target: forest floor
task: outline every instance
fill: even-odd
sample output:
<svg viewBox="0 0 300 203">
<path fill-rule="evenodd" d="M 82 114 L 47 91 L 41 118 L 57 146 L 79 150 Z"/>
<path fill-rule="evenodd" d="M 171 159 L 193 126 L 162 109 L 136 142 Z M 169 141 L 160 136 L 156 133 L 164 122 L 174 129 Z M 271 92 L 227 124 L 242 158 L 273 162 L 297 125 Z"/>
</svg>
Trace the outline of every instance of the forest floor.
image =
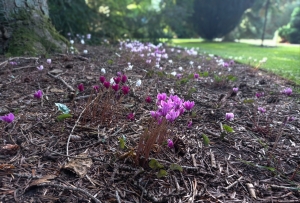
<svg viewBox="0 0 300 203">
<path fill-rule="evenodd" d="M 157 202 L 280 202 L 300 202 L 300 110 L 299 87 L 281 77 L 243 64 L 231 63 L 225 65 L 219 56 L 195 54 L 195 50 L 185 50 L 180 48 L 147 46 L 127 42 L 118 46 L 104 46 L 92 47 L 85 45 L 77 45 L 79 53 L 88 50 L 87 54 L 60 54 L 51 56 L 51 64 L 47 63 L 45 57 L 38 58 L 32 57 L 0 58 L 0 115 L 4 116 L 13 113 L 15 117 L 11 124 L 0 120 L 0 202 L 104 202 L 108 203 Z M 126 75 L 128 80 L 107 89 L 99 80 L 100 74 L 108 80 Z M 166 105 L 168 100 L 167 121 L 163 116 L 160 123 L 152 117 L 151 111 L 163 112 L 157 105 Z M 195 102 L 195 106 L 190 111 L 179 98 Z M 38 90 L 42 90 L 43 96 L 39 99 L 33 96 Z M 234 120 L 226 119 L 226 113 L 234 113 Z M 178 117 L 171 122 L 170 117 L 172 110 Z M 155 64 L 156 58 L 161 58 L 159 66 Z M 286 88 L 291 88 L 294 92 L 289 95 Z M 78 89 L 79 83 L 84 85 L 83 89 Z M 182 110 L 179 116 L 176 113 L 178 109 Z M 36 69 L 43 64 L 43 70 Z M 233 92 L 233 88 L 238 88 L 237 93 Z M 158 93 L 166 93 L 166 100 L 163 95 Z M 92 87 L 98 85 L 99 89 Z"/>
</svg>

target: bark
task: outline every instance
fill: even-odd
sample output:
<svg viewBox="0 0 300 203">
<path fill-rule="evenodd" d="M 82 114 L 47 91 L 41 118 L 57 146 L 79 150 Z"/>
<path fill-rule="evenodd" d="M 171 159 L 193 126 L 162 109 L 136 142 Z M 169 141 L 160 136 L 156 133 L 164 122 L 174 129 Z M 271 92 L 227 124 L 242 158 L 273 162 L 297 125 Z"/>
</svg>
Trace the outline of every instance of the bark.
<svg viewBox="0 0 300 203">
<path fill-rule="evenodd" d="M 41 55 L 49 53 L 66 51 L 67 40 L 60 35 L 54 28 L 49 19 L 49 14 L 47 0 L 0 0 L 0 54 L 17 55 Z"/>
</svg>

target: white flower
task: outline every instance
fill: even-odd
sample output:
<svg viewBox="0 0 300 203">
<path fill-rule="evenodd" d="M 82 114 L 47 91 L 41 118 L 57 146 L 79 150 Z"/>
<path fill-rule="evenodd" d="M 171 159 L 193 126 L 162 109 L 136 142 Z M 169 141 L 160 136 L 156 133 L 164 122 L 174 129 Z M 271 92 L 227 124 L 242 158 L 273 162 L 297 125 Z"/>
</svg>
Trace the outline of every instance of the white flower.
<svg viewBox="0 0 300 203">
<path fill-rule="evenodd" d="M 177 75 L 177 71 L 176 73 L 175 71 L 171 73 L 171 75 L 176 76 Z"/>
<path fill-rule="evenodd" d="M 113 76 L 110 80 L 110 84 L 112 85 L 116 83 L 115 82 Z"/>
<path fill-rule="evenodd" d="M 91 39 L 91 34 L 87 34 L 86 38 L 87 36 L 87 39 Z"/>
<path fill-rule="evenodd" d="M 192 67 L 194 63 L 193 61 L 192 61 L 189 62 Z"/>
<path fill-rule="evenodd" d="M 103 68 L 101 68 L 101 73 L 105 74 L 106 72 L 107 71 Z"/>
<path fill-rule="evenodd" d="M 47 59 L 47 63 L 50 64 L 51 64 L 52 60 L 51 59 Z"/>
<path fill-rule="evenodd" d="M 167 61 L 171 64 L 174 62 L 171 60 Z"/>
<path fill-rule="evenodd" d="M 158 68 L 160 67 L 159 64 L 156 64 L 155 67 Z"/>
<path fill-rule="evenodd" d="M 74 44 L 74 40 L 70 40 L 70 43 L 73 44 Z"/>
<path fill-rule="evenodd" d="M 181 67 L 177 68 L 180 70 L 178 71 L 183 71 L 183 68 Z"/>
<path fill-rule="evenodd" d="M 136 85 L 137 87 L 141 86 L 142 81 L 139 79 L 138 81 L 137 79 Z"/>
<path fill-rule="evenodd" d="M 82 38 L 81 40 L 81 44 L 85 44 L 85 42 Z"/>
<path fill-rule="evenodd" d="M 89 52 L 87 50 L 83 50 L 83 53 L 86 54 Z"/>
<path fill-rule="evenodd" d="M 201 66 L 196 67 L 199 69 L 201 69 Z"/>
<path fill-rule="evenodd" d="M 127 71 L 128 70 L 132 70 L 133 66 L 134 65 L 128 65 Z"/>
<path fill-rule="evenodd" d="M 36 68 L 41 71 L 42 70 L 44 69 L 43 65 L 41 65 Z"/>
<path fill-rule="evenodd" d="M 213 57 L 214 55 L 213 54 L 209 54 L 209 57 Z"/>
</svg>

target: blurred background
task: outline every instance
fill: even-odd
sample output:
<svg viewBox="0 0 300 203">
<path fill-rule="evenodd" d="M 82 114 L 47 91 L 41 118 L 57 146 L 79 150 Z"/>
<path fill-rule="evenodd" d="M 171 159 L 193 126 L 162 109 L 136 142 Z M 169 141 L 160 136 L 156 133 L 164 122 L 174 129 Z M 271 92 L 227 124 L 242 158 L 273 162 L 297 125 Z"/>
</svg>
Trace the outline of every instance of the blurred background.
<svg viewBox="0 0 300 203">
<path fill-rule="evenodd" d="M 57 30 L 63 35 L 68 38 L 74 37 L 83 38 L 88 34 L 93 35 L 89 43 L 98 44 L 104 41 L 116 42 L 120 39 L 136 39 L 142 41 L 147 41 L 156 43 L 162 40 L 181 38 L 201 38 L 206 40 L 237 41 L 241 39 L 257 39 L 261 40 L 268 39 L 283 43 L 300 43 L 300 0 L 189 0 L 48 0 L 50 17 Z"/>
</svg>

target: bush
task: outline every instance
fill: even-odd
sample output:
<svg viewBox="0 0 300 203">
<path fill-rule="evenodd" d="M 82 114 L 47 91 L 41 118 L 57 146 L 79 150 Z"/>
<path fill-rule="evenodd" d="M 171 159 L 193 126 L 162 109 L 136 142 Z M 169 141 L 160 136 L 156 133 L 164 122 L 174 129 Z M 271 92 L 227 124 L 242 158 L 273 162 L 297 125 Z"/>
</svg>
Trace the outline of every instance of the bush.
<svg viewBox="0 0 300 203">
<path fill-rule="evenodd" d="M 288 42 L 294 44 L 299 44 L 300 42 L 300 7 L 296 7 L 293 12 L 291 16 L 291 19 L 289 24 L 282 27 L 278 29 L 278 35 L 282 38 L 282 42 Z"/>
</svg>

